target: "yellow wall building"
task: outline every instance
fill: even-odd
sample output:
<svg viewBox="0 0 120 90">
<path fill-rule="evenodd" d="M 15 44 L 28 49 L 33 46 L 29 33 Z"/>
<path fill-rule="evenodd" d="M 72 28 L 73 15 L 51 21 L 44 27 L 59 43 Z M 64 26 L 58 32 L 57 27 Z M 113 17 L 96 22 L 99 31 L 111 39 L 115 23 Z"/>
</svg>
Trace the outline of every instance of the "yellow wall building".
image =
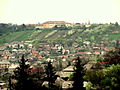
<svg viewBox="0 0 120 90">
<path fill-rule="evenodd" d="M 10 64 L 10 62 L 0 62 L 0 68 L 8 68 Z"/>
<path fill-rule="evenodd" d="M 43 24 L 43 28 L 52 28 L 56 26 L 57 24 L 57 27 L 61 27 L 63 25 L 68 26 L 66 27 L 71 26 L 73 25 L 70 23 L 68 23 L 64 21 L 48 21 L 44 23 Z"/>
</svg>

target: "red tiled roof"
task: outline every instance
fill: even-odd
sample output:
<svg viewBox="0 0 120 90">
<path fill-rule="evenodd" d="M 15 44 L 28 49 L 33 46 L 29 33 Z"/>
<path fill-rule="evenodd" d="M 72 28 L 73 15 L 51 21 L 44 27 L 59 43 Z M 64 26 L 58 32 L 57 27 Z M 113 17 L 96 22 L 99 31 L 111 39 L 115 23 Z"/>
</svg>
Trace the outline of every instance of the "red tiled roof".
<svg viewBox="0 0 120 90">
<path fill-rule="evenodd" d="M 105 64 L 109 64 L 111 62 L 107 61 L 102 61 L 98 63 Z"/>
<path fill-rule="evenodd" d="M 31 69 L 32 74 L 34 72 L 44 72 L 44 70 L 42 69 Z"/>
<path fill-rule="evenodd" d="M 63 21 L 48 21 L 46 22 L 42 23 L 44 24 L 65 24 L 67 22 Z"/>
<path fill-rule="evenodd" d="M 75 54 L 87 54 L 87 52 L 78 52 Z"/>
<path fill-rule="evenodd" d="M 95 51 L 95 54 L 101 54 L 101 52 L 99 51 Z"/>
<path fill-rule="evenodd" d="M 118 44 L 120 44 L 120 41 L 118 41 Z"/>
<path fill-rule="evenodd" d="M 42 58 L 42 56 L 41 55 L 37 53 L 34 53 L 30 56 L 35 57 Z"/>
<path fill-rule="evenodd" d="M 68 58 L 68 55 L 63 55 L 62 58 Z"/>
<path fill-rule="evenodd" d="M 110 51 L 110 49 L 108 48 L 104 48 L 105 51 Z"/>
<path fill-rule="evenodd" d="M 28 69 L 24 69 L 25 72 L 30 73 L 40 72 L 44 72 L 45 71 L 41 68 L 42 69 L 35 69 L 32 68 Z M 18 69 L 19 71 L 19 68 Z"/>
<path fill-rule="evenodd" d="M 68 58 L 68 55 L 61 55 L 63 56 L 58 56 L 61 58 Z"/>
</svg>

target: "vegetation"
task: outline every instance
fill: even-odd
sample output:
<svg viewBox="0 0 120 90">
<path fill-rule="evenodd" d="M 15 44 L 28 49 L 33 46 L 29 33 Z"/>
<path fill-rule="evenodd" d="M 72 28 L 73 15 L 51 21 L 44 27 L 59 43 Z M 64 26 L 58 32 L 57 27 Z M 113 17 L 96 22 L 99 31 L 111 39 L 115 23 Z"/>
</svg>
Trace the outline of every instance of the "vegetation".
<svg viewBox="0 0 120 90">
<path fill-rule="evenodd" d="M 27 29 L 23 28 L 23 30 L 17 28 L 17 30 L 12 30 L 14 31 L 8 30 L 9 31 L 5 30 L 7 32 L 2 32 L 2 30 L 4 31 L 3 29 L 8 27 L 1 28 L 0 32 L 2 33 L 0 37 L 1 38 L 0 43 L 0 44 L 9 43 L 15 41 L 25 41 L 29 40 L 34 42 L 33 43 L 37 45 L 37 43 L 44 41 L 45 42 L 60 42 L 60 41 L 65 43 L 68 44 L 69 42 L 73 42 L 82 43 L 84 41 L 90 41 L 92 43 L 96 43 L 107 42 L 105 41 L 111 42 L 110 46 L 114 46 L 115 42 L 115 41 L 119 40 L 120 31 L 120 27 L 118 23 L 117 25 L 116 23 L 114 24 L 92 24 L 91 26 L 84 29 L 82 28 L 76 28 L 74 27 L 68 30 L 59 30 L 61 29 L 53 30 L 55 29 L 46 30 L 48 29 L 44 30 L 33 30 L 32 27 L 30 31 L 26 25 Z M 79 27 L 83 27 L 85 26 L 81 26 Z M 23 26 L 25 27 L 24 24 Z"/>
<path fill-rule="evenodd" d="M 20 61 L 20 67 L 19 67 L 15 70 L 15 72 L 14 72 L 14 76 L 11 77 L 14 78 L 15 80 L 17 80 L 16 84 L 14 85 L 15 87 L 12 88 L 16 90 L 25 90 L 25 89 L 30 89 L 31 88 L 31 89 L 34 88 L 32 87 L 33 85 L 32 85 L 31 80 L 29 79 L 30 76 L 29 76 L 29 66 L 24 63 L 26 63 L 26 60 L 25 60 L 23 55 L 21 61 Z M 32 86 L 31 85 L 32 85 Z"/>
<path fill-rule="evenodd" d="M 55 77 L 56 77 L 54 69 L 51 63 L 51 62 L 50 60 L 47 64 L 46 69 L 45 67 L 46 71 L 46 75 L 47 75 L 46 79 L 48 82 L 48 88 L 51 90 L 53 90 L 55 87 L 54 82 L 55 84 Z"/>
<path fill-rule="evenodd" d="M 113 50 L 108 52 L 104 57 L 104 59 L 98 58 L 98 60 L 97 58 L 98 62 L 102 60 L 102 62 L 108 62 L 103 64 L 108 64 L 103 66 L 106 66 L 102 69 L 95 69 L 87 70 L 85 76 L 84 74 L 84 79 L 88 82 L 92 83 L 92 84 L 91 88 L 95 88 L 101 90 L 119 90 L 120 88 L 120 81 L 119 83 L 120 79 L 120 75 L 119 77 L 120 71 L 120 65 L 119 61 L 120 55 L 119 56 L 120 52 L 120 48 L 117 48 Z"/>
<path fill-rule="evenodd" d="M 107 90 L 119 90 L 120 88 L 120 81 L 119 83 L 120 79 L 120 75 L 119 77 L 120 69 L 120 65 L 118 64 L 116 65 L 111 65 L 111 66 L 101 70 L 91 70 L 87 71 L 84 77 L 84 78 L 87 82 L 91 82 L 92 83 L 92 87 L 94 87 L 100 90 L 104 90 L 102 89 Z"/>
<path fill-rule="evenodd" d="M 78 56 L 75 60 L 74 70 L 73 79 L 74 83 L 73 84 L 73 90 L 84 90 L 83 83 L 84 80 L 83 79 L 84 74 L 83 73 L 83 68 L 81 64 L 81 61 L 79 57 Z"/>
<path fill-rule="evenodd" d="M 17 70 L 14 71 L 14 75 L 10 76 L 9 82 L 9 86 L 10 90 L 39 90 L 41 87 L 40 83 L 37 83 L 40 81 L 35 82 L 35 80 L 33 79 L 41 77 L 37 75 L 39 74 L 33 75 L 35 74 L 31 74 L 30 67 L 27 63 L 26 65 L 27 60 L 24 59 L 24 55 L 23 54 L 22 58 L 19 63 L 19 67 L 15 69 Z"/>
<path fill-rule="evenodd" d="M 8 23 L 9 24 L 4 23 L 0 23 L 0 36 L 6 33 L 15 32 L 22 31 L 26 30 L 33 29 L 33 27 L 29 26 L 24 25 L 26 24 L 19 25 Z"/>
</svg>

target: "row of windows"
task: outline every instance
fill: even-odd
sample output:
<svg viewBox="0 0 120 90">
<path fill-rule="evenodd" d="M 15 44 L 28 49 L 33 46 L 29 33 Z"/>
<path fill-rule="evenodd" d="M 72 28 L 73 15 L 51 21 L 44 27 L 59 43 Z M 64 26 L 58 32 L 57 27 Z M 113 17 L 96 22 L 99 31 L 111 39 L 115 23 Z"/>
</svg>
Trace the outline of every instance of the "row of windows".
<svg viewBox="0 0 120 90">
<path fill-rule="evenodd" d="M 0 68 L 9 67 L 9 64 L 0 64 Z"/>
</svg>

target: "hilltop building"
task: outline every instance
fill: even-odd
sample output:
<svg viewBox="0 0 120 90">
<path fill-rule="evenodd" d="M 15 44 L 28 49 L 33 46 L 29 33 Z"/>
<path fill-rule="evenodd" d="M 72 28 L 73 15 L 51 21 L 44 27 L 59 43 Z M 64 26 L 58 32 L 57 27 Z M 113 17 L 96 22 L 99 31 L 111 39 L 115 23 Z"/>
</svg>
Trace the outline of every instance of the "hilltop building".
<svg viewBox="0 0 120 90">
<path fill-rule="evenodd" d="M 50 29 L 55 27 L 55 26 L 59 27 L 63 26 L 70 27 L 72 26 L 72 24 L 64 21 L 47 21 L 42 24 L 37 25 L 35 28 L 40 29 Z"/>
</svg>

